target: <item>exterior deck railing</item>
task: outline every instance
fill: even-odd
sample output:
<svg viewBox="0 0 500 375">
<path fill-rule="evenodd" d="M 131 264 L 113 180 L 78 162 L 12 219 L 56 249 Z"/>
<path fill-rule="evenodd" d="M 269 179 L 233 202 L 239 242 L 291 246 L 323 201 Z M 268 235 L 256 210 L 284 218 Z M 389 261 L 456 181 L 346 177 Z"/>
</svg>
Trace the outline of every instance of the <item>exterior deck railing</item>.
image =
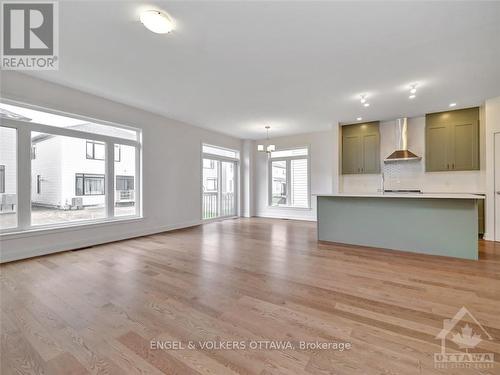
<svg viewBox="0 0 500 375">
<path fill-rule="evenodd" d="M 219 192 L 203 192 L 202 209 L 202 215 L 203 219 L 209 219 L 218 217 L 231 216 L 236 214 L 234 197 L 234 193 L 220 193 L 221 200 L 219 208 Z"/>
</svg>

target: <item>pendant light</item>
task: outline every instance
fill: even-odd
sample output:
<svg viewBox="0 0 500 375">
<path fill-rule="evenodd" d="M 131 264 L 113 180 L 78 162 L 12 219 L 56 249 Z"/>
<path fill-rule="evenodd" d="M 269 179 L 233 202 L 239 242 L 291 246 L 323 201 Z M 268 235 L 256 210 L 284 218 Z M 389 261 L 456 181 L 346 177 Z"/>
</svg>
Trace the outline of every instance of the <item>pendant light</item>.
<svg viewBox="0 0 500 375">
<path fill-rule="evenodd" d="M 266 132 L 266 140 L 265 144 L 258 144 L 257 147 L 257 151 L 262 152 L 266 152 L 270 154 L 272 152 L 276 150 L 276 146 L 274 144 L 270 144 L 269 141 L 269 132 L 270 126 L 268 125 L 265 126 Z"/>
</svg>

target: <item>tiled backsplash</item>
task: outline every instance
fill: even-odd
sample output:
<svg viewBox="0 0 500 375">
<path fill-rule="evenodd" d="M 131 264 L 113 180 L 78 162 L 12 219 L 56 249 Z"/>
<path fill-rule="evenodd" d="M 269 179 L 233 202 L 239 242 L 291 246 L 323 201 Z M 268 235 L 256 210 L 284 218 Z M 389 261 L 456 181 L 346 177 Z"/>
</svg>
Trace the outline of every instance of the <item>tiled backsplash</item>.
<svg viewBox="0 0 500 375">
<path fill-rule="evenodd" d="M 411 161 L 397 161 L 383 164 L 382 171 L 384 173 L 385 181 L 385 189 L 423 189 L 422 172 L 422 167 L 423 163 L 419 160 L 413 160 Z"/>
</svg>

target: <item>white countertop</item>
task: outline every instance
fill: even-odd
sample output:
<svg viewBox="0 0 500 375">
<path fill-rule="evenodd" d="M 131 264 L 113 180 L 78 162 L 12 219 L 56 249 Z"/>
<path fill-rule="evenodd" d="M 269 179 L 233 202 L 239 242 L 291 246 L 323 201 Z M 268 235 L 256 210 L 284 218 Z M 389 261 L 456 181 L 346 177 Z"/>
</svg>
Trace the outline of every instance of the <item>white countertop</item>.
<svg viewBox="0 0 500 375">
<path fill-rule="evenodd" d="M 328 193 L 326 194 L 313 194 L 314 196 L 331 197 L 359 197 L 382 198 L 419 198 L 448 199 L 485 199 L 484 195 L 465 193 Z"/>
</svg>

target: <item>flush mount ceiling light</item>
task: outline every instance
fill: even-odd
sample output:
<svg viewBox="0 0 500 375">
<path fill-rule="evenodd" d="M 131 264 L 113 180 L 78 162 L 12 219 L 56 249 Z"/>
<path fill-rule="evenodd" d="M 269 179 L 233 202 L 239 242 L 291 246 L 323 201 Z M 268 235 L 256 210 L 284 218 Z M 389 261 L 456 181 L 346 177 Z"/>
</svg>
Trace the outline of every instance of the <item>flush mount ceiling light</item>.
<svg viewBox="0 0 500 375">
<path fill-rule="evenodd" d="M 171 32 L 174 28 L 174 25 L 172 21 L 168 16 L 168 15 L 163 12 L 156 10 L 148 10 L 141 13 L 140 18 L 141 23 L 148 29 L 154 33 L 163 34 Z"/>
<path fill-rule="evenodd" d="M 367 101 L 367 94 L 362 94 L 360 95 L 360 99 L 361 105 L 362 103 L 364 107 L 369 107 L 370 105 Z"/>
<path fill-rule="evenodd" d="M 456 103 L 451 103 L 450 102 L 449 107 L 454 107 L 458 104 Z"/>
<path fill-rule="evenodd" d="M 415 83 L 410 85 L 410 92 L 409 99 L 414 99 L 416 96 L 417 88 L 417 84 Z"/>
<path fill-rule="evenodd" d="M 273 144 L 269 144 L 269 132 L 270 126 L 268 125 L 265 126 L 266 132 L 266 143 L 265 144 L 259 144 L 257 146 L 257 151 L 261 152 L 265 152 L 269 154 L 274 151 L 276 150 L 276 146 Z M 267 146 L 265 145 L 266 144 L 267 144 Z"/>
<path fill-rule="evenodd" d="M 361 121 L 362 119 L 362 117 L 357 117 L 356 119 L 357 121 Z"/>
</svg>

